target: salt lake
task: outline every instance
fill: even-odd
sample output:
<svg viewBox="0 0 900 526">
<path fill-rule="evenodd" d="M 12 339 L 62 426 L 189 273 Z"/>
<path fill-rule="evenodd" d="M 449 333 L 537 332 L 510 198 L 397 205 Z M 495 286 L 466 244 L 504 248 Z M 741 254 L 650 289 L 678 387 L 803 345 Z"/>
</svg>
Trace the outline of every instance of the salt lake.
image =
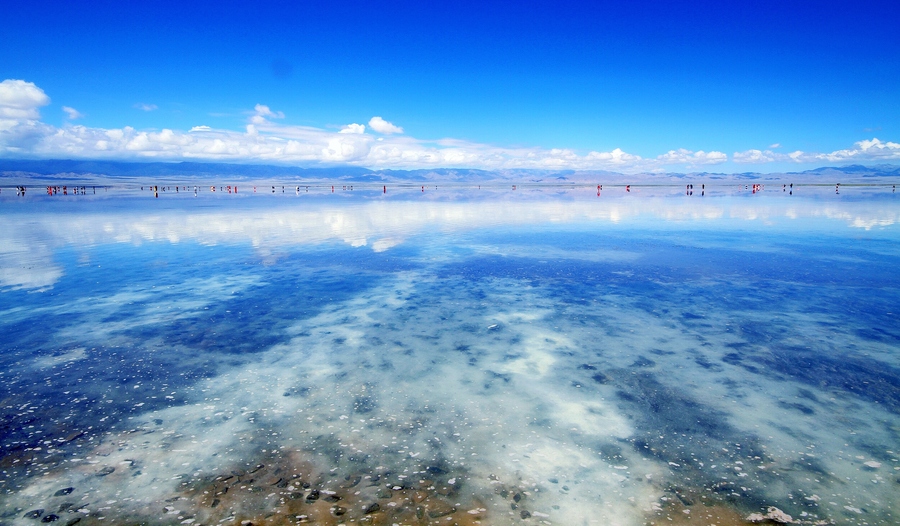
<svg viewBox="0 0 900 526">
<path fill-rule="evenodd" d="M 737 524 L 767 517 L 802 524 L 898 524 L 900 517 L 900 197 L 888 186 L 752 186 L 748 185 L 590 186 L 278 186 L 242 182 L 237 193 L 205 184 L 93 187 L 50 194 L 42 187 L 1 189 L 0 208 L 0 524 L 126 524 L 556 524 L 560 525 Z"/>
</svg>

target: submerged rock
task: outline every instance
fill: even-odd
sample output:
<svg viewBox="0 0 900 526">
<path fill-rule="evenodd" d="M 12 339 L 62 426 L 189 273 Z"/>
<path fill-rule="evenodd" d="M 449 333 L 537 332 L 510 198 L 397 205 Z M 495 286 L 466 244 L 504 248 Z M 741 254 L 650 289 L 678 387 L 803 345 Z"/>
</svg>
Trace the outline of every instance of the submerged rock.
<svg viewBox="0 0 900 526">
<path fill-rule="evenodd" d="M 430 518 L 434 519 L 446 516 L 456 512 L 456 508 L 442 501 L 430 502 L 427 510 L 427 514 Z"/>
<path fill-rule="evenodd" d="M 745 519 L 750 522 L 756 522 L 760 523 L 767 522 L 771 522 L 783 524 L 789 524 L 794 522 L 792 517 L 778 508 L 770 506 L 766 515 L 759 513 L 752 513 Z"/>
<path fill-rule="evenodd" d="M 63 496 L 71 494 L 74 490 L 74 488 L 72 487 L 68 487 L 59 490 L 54 493 L 54 496 Z"/>
</svg>

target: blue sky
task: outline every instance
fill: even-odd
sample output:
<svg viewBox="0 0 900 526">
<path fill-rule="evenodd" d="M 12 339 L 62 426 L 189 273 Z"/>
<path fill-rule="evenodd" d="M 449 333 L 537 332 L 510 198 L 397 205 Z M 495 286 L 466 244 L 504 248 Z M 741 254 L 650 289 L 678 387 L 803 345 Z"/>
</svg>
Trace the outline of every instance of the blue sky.
<svg viewBox="0 0 900 526">
<path fill-rule="evenodd" d="M 0 39 L 0 92 L 0 155 L 8 157 L 98 157 L 283 162 L 294 164 L 354 164 L 375 167 L 580 168 L 625 171 L 698 170 L 763 172 L 856 162 L 871 163 L 900 161 L 900 35 L 899 2 L 599 2 L 588 4 L 565 2 L 430 3 L 426 2 L 90 2 L 8 2 L 3 9 L 4 38 Z M 375 116 L 395 125 L 393 129 L 371 124 Z"/>
</svg>

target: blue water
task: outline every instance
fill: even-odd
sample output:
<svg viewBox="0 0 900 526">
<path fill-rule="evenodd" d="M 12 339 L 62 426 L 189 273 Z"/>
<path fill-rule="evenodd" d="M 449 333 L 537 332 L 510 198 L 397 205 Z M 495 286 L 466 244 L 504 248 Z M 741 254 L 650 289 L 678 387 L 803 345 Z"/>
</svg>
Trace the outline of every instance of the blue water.
<svg viewBox="0 0 900 526">
<path fill-rule="evenodd" d="M 691 195 L 672 187 L 591 188 L 428 188 L 286 189 L 284 193 L 163 192 L 116 187 L 84 195 L 0 194 L 0 523 L 159 524 L 341 524 L 738 524 L 775 506 L 801 524 L 895 524 L 900 522 L 900 198 L 887 187 L 797 187 L 792 194 L 724 185 Z"/>
</svg>

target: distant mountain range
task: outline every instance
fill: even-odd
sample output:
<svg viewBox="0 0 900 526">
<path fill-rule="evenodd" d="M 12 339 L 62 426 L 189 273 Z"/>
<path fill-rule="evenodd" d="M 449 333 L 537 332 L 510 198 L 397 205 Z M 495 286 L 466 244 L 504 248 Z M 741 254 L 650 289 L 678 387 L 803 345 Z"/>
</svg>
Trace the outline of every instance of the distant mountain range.
<svg viewBox="0 0 900 526">
<path fill-rule="evenodd" d="M 851 165 L 840 167 L 824 167 L 806 171 L 800 173 L 809 174 L 849 174 L 867 176 L 896 176 L 900 175 L 900 166 L 885 164 L 881 164 L 870 167 L 859 165 Z"/>
<path fill-rule="evenodd" d="M 889 177 L 900 177 L 900 166 L 883 164 L 873 166 L 853 165 L 834 167 L 824 167 L 798 172 L 760 173 L 713 173 L 709 172 L 642 174 L 625 174 L 607 171 L 541 170 L 494 170 L 460 169 L 372 170 L 354 166 L 310 168 L 277 165 L 243 164 L 193 162 L 136 162 L 132 161 L 0 159 L 0 175 L 5 179 L 40 176 L 47 178 L 74 179 L 87 176 L 120 179 L 169 179 L 183 178 L 240 181 L 245 180 L 298 181 L 341 181 L 365 183 L 391 182 L 396 183 L 470 183 L 512 181 L 527 183 L 578 183 L 600 181 L 652 181 L 705 180 L 739 181 L 784 179 L 813 180 L 827 179 L 831 182 L 841 178 L 860 180 Z"/>
</svg>

